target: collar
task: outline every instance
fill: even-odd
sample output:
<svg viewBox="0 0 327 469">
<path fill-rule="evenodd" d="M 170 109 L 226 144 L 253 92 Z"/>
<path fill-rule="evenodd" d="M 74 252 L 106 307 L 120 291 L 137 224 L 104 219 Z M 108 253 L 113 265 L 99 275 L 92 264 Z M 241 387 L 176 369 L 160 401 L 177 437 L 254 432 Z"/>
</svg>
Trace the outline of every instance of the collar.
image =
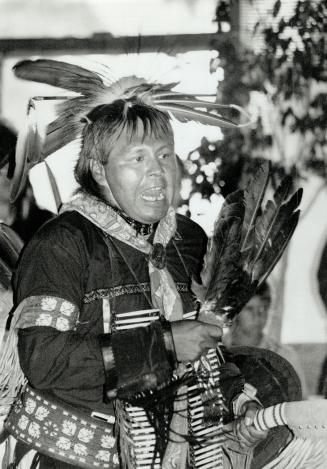
<svg viewBox="0 0 327 469">
<path fill-rule="evenodd" d="M 146 236 L 138 235 L 136 229 L 123 218 L 119 212 L 98 198 L 83 191 L 81 191 L 75 195 L 66 203 L 61 208 L 60 213 L 67 211 L 77 211 L 109 235 L 149 255 L 152 250 L 152 246 Z M 153 239 L 153 245 L 160 244 L 165 248 L 170 240 L 175 235 L 176 229 L 176 214 L 174 208 L 170 206 L 164 218 L 160 220 L 155 231 Z"/>
</svg>

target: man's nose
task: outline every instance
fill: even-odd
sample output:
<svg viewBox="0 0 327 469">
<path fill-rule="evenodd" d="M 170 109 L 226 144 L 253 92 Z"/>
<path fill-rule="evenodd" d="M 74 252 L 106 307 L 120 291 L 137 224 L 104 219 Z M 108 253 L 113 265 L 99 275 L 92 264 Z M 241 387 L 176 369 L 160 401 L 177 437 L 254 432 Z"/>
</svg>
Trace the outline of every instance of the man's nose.
<svg viewBox="0 0 327 469">
<path fill-rule="evenodd" d="M 148 164 L 147 171 L 149 175 L 155 174 L 154 175 L 158 174 L 162 174 L 163 170 L 161 163 L 159 159 L 156 155 L 152 154 L 150 154 L 148 160 Z"/>
</svg>

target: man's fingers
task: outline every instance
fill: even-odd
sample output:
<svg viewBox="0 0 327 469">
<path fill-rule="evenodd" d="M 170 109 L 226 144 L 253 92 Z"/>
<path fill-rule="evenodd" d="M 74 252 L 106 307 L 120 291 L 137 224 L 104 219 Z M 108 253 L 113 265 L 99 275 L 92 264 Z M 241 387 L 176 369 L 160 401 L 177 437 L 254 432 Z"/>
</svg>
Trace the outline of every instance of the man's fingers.
<svg viewBox="0 0 327 469">
<path fill-rule="evenodd" d="M 246 403 L 245 406 L 244 422 L 245 426 L 251 426 L 253 423 L 257 412 L 260 407 L 258 403 L 253 401 Z"/>
<path fill-rule="evenodd" d="M 259 443 L 259 441 L 264 440 L 267 436 L 268 432 L 264 432 L 257 430 L 256 430 L 254 426 L 246 426 L 244 420 L 242 420 L 239 424 L 238 428 L 237 429 L 237 433 L 239 437 L 241 440 L 241 444 L 245 445 L 246 446 L 253 446 Z"/>
<path fill-rule="evenodd" d="M 223 332 L 222 333 L 222 329 L 218 326 L 217 325 L 205 324 L 205 326 L 209 335 L 214 338 L 217 339 L 221 337 Z"/>
</svg>

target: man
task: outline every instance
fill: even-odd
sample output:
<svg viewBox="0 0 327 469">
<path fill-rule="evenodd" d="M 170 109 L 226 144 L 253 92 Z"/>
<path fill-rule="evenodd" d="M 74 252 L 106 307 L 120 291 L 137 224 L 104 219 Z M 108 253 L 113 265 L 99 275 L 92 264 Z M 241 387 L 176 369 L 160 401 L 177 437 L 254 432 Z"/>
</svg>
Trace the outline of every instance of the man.
<svg viewBox="0 0 327 469">
<path fill-rule="evenodd" d="M 271 291 L 268 283 L 264 283 L 246 305 L 236 319 L 228 335 L 224 340 L 230 346 L 244 346 L 257 347 L 270 350 L 280 355 L 288 361 L 293 367 L 299 376 L 301 383 L 303 396 L 307 395 L 305 378 L 303 370 L 296 353 L 290 346 L 284 345 L 274 340 L 270 337 L 264 331 L 268 319 L 271 302 Z"/>
<path fill-rule="evenodd" d="M 191 277 L 199 278 L 207 239 L 201 228 L 189 219 L 176 214 L 172 207 L 176 185 L 176 162 L 173 133 L 167 114 L 132 95 L 96 106 L 83 118 L 82 145 L 74 173 L 82 189 L 64 206 L 60 215 L 46 224 L 33 238 L 24 251 L 15 276 L 15 298 L 20 315 L 18 322 L 20 363 L 29 385 L 12 410 L 6 428 L 20 440 L 36 450 L 40 469 L 103 466 L 171 468 L 193 467 L 229 467 L 234 458 L 245 461 L 255 445 L 268 435 L 251 426 L 256 410 L 260 406 L 250 385 L 244 393 L 244 381 L 237 367 L 221 373 L 222 393 L 219 388 L 207 407 L 215 411 L 211 417 L 197 417 L 207 398 L 205 391 L 207 376 L 198 376 L 191 364 L 216 347 L 222 333 L 219 326 L 188 320 L 195 317 L 194 297 L 189 288 Z M 234 443 L 223 449 L 225 438 L 221 422 L 241 416 L 230 437 Z M 195 399 L 199 401 L 198 407 L 192 407 Z"/>
</svg>

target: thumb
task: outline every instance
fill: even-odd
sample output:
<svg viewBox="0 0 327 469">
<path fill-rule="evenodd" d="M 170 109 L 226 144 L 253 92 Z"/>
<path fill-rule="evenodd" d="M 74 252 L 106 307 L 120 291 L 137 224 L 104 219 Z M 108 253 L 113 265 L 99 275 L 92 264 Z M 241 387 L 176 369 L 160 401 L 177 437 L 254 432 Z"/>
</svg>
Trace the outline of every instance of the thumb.
<svg viewBox="0 0 327 469">
<path fill-rule="evenodd" d="M 251 403 L 246 411 L 244 421 L 245 426 L 250 426 L 253 424 L 256 414 L 258 410 L 258 406 L 256 405 L 252 405 L 252 403 Z"/>
<path fill-rule="evenodd" d="M 252 417 L 248 416 L 246 416 L 244 420 L 244 423 L 246 427 L 248 427 L 252 425 L 253 424 L 253 420 L 254 420 Z"/>
<path fill-rule="evenodd" d="M 209 325 L 208 323 L 207 328 L 208 332 L 210 336 L 216 339 L 221 337 L 222 335 L 222 331 L 221 327 L 220 327 L 216 325 Z"/>
</svg>

